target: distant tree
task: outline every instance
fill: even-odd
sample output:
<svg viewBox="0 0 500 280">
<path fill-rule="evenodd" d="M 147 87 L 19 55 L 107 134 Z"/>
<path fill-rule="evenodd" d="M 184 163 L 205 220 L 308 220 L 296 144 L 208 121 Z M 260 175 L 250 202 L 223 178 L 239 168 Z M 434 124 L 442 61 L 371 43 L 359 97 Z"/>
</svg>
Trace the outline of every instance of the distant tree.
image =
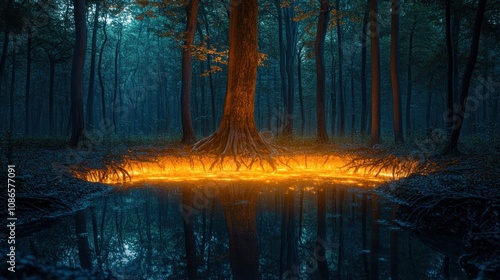
<svg viewBox="0 0 500 280">
<path fill-rule="evenodd" d="M 371 145 L 381 144 L 380 131 L 380 71 L 379 38 L 378 9 L 378 5 L 377 0 L 370 0 L 370 26 L 371 48 L 372 72 L 372 92 L 371 96 L 372 98 L 371 102 L 372 106 L 371 139 Z"/>
<path fill-rule="evenodd" d="M 75 28 L 75 44 L 71 72 L 71 107 L 70 120 L 72 132 L 71 133 L 70 144 L 73 148 L 77 146 L 83 135 L 84 125 L 83 102 L 83 78 L 85 59 L 87 41 L 86 12 L 85 1 L 79 0 L 73 0 Z"/>
<path fill-rule="evenodd" d="M 315 44 L 316 75 L 317 77 L 316 96 L 317 130 L 317 142 L 324 142 L 328 141 L 328 137 L 326 129 L 325 97 L 326 83 L 324 57 L 324 51 L 325 39 L 328 25 L 329 11 L 329 4 L 328 0 L 321 0 Z"/>
<path fill-rule="evenodd" d="M 400 143 L 404 142 L 403 135 L 402 113 L 401 104 L 400 82 L 399 75 L 399 24 L 400 2 L 399 0 L 392 0 L 391 11 L 391 40 L 390 61 L 391 83 L 392 87 L 393 107 L 393 114 L 394 134 L 396 143 Z"/>
<path fill-rule="evenodd" d="M 91 128 L 94 124 L 94 101 L 95 79 L 96 62 L 97 44 L 97 33 L 99 26 L 99 17 L 101 1 L 96 1 L 95 4 L 93 24 L 92 32 L 91 51 L 90 71 L 88 91 L 87 98 L 87 104 L 86 117 L 87 123 Z"/>
<path fill-rule="evenodd" d="M 365 134 L 367 130 L 367 98 L 366 79 L 367 81 L 366 72 L 366 64 L 367 34 L 367 30 L 369 15 L 370 5 L 370 0 L 367 0 L 362 23 L 361 46 L 361 76 L 360 74 L 361 80 L 361 124 L 360 131 L 361 129 L 361 134 Z"/>
<path fill-rule="evenodd" d="M 340 124 L 339 131 L 341 136 L 344 136 L 345 132 L 345 104 L 344 97 L 343 74 L 343 39 L 341 18 L 340 7 L 340 0 L 336 0 L 336 22 L 337 32 L 338 54 L 338 60 L 339 68 L 338 77 L 339 91 L 338 89 L 339 97 L 339 110 Z"/>
</svg>

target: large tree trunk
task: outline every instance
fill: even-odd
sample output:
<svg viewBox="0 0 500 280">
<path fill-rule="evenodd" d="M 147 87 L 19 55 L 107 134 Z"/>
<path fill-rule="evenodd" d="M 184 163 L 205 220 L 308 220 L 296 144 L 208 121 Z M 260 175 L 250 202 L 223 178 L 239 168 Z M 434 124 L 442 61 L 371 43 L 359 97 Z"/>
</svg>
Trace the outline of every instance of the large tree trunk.
<svg viewBox="0 0 500 280">
<path fill-rule="evenodd" d="M 377 0 L 370 0 L 370 29 L 371 45 L 372 67 L 372 91 L 371 98 L 372 96 L 371 105 L 372 109 L 371 132 L 371 145 L 381 144 L 380 131 L 380 69 L 379 46 L 379 31 L 377 6 Z"/>
<path fill-rule="evenodd" d="M 97 1 L 95 7 L 94 21 L 93 26 L 91 48 L 91 57 L 90 72 L 88 92 L 87 101 L 87 109 L 86 113 L 87 119 L 87 124 L 92 128 L 94 121 L 94 111 L 93 107 L 94 103 L 95 75 L 96 54 L 97 50 L 96 47 L 98 26 L 99 24 L 99 19 L 100 3 L 101 2 Z"/>
<path fill-rule="evenodd" d="M 32 53 L 32 34 L 31 27 L 28 27 L 27 36 L 27 64 L 26 77 L 25 100 L 25 123 L 24 134 L 27 135 L 30 133 L 30 104 L 31 82 L 31 75 Z"/>
<path fill-rule="evenodd" d="M 345 132 L 345 103 L 344 98 L 343 75 L 343 49 L 344 47 L 342 41 L 342 28 L 340 20 L 340 13 L 339 15 L 340 7 L 340 0 L 336 0 L 337 18 L 336 16 L 337 34 L 338 51 L 339 73 L 338 71 L 339 89 L 338 91 L 339 95 L 339 110 L 340 124 L 339 131 L 341 136 L 344 136 Z"/>
<path fill-rule="evenodd" d="M 367 130 L 367 98 L 366 79 L 367 81 L 366 72 L 366 63 L 367 33 L 367 29 L 369 14 L 369 0 L 368 0 L 363 19 L 362 33 L 361 44 L 362 42 L 361 57 L 361 115 L 361 134 L 365 134 Z"/>
<path fill-rule="evenodd" d="M 222 157 L 226 155 L 255 157 L 260 156 L 269 157 L 277 153 L 277 150 L 263 139 L 256 128 L 254 116 L 254 102 L 257 73 L 258 53 L 258 27 L 257 23 L 258 15 L 258 5 L 257 0 L 249 0 L 241 2 L 237 0 L 231 0 L 229 52 L 228 79 L 226 96 L 222 119 L 219 127 L 215 133 L 195 144 L 192 150 L 200 152 L 214 153 Z"/>
<path fill-rule="evenodd" d="M 316 32 L 315 47 L 316 73 L 317 77 L 316 109 L 317 117 L 317 142 L 324 142 L 328 141 L 328 137 L 326 127 L 325 98 L 326 79 L 325 76 L 324 51 L 325 38 L 327 30 L 329 14 L 329 5 L 328 0 L 321 0 L 320 11 L 318 19 L 317 34 Z"/>
<path fill-rule="evenodd" d="M 394 134 L 396 143 L 404 143 L 403 134 L 402 114 L 401 105 L 400 80 L 399 77 L 399 24 L 400 2 L 399 0 L 392 0 L 391 10 L 391 45 L 390 66 L 392 91 L 393 103 L 393 114 Z"/>
<path fill-rule="evenodd" d="M 74 7 L 75 29 L 75 35 L 76 37 L 72 64 L 71 75 L 71 124 L 72 130 L 70 144 L 72 147 L 76 147 L 80 139 L 83 135 L 84 126 L 83 105 L 83 78 L 87 39 L 86 20 L 85 11 L 86 13 L 85 1 L 73 0 Z"/>
<path fill-rule="evenodd" d="M 469 57 L 462 79 L 462 86 L 460 98 L 460 108 L 458 112 L 454 113 L 453 124 L 450 137 L 450 141 L 448 145 L 445 149 L 444 154 L 453 153 L 458 151 L 457 146 L 460 133 L 464 119 L 466 109 L 468 92 L 469 92 L 470 83 L 477 58 L 479 47 L 479 40 L 486 7 L 486 0 L 479 0 L 474 26 Z"/>
<path fill-rule="evenodd" d="M 195 141 L 195 133 L 192 125 L 190 104 L 192 80 L 192 67 L 191 62 L 192 58 L 191 53 L 192 46 L 196 29 L 196 25 L 199 1 L 200 0 L 190 0 L 186 8 L 187 20 L 185 36 L 182 54 L 182 77 L 181 100 L 182 133 L 183 131 L 182 142 L 185 143 L 191 143 Z"/>
</svg>

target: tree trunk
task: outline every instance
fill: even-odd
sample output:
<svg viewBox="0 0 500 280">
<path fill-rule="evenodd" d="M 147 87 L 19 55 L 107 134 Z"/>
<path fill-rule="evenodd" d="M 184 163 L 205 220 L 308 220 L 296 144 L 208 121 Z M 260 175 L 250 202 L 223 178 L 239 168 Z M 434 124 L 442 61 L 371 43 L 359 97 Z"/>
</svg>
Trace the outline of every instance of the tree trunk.
<svg viewBox="0 0 500 280">
<path fill-rule="evenodd" d="M 337 17 L 336 18 L 337 32 L 338 54 L 339 70 L 338 74 L 339 86 L 339 105 L 340 125 L 339 130 L 340 128 L 340 136 L 344 136 L 345 132 L 345 103 L 344 99 L 343 76 L 343 49 L 344 47 L 342 41 L 342 30 L 339 11 L 340 11 L 340 0 L 336 0 Z"/>
<path fill-rule="evenodd" d="M 317 126 L 317 142 L 328 142 L 328 137 L 326 127 L 325 100 L 325 96 L 326 80 L 325 75 L 324 52 L 324 46 L 328 23 L 329 13 L 329 5 L 328 0 L 321 0 L 320 11 L 318 19 L 318 23 L 315 44 L 315 58 L 316 64 L 317 86 L 316 100 Z"/>
<path fill-rule="evenodd" d="M 55 70 L 55 60 L 53 57 L 49 57 L 50 70 L 49 87 L 49 135 L 54 135 L 54 118 L 53 114 L 54 100 L 54 90 Z"/>
<path fill-rule="evenodd" d="M 366 56 L 367 41 L 366 36 L 367 38 L 367 29 L 369 14 L 369 4 L 370 0 L 367 0 L 367 4 L 365 10 L 363 20 L 362 32 L 361 45 L 362 43 L 361 50 L 361 108 L 361 134 L 365 134 L 367 130 L 367 98 L 366 79 L 367 81 L 366 72 Z"/>
<path fill-rule="evenodd" d="M 447 73 L 447 84 L 446 107 L 446 119 L 453 118 L 454 113 L 453 102 L 454 97 L 453 68 L 454 70 L 453 64 L 454 60 L 453 59 L 453 51 L 451 33 L 451 0 L 445 0 L 445 21 L 446 43 L 448 60 Z M 448 131 L 451 132 L 450 127 L 451 129 L 452 122 L 447 120 L 445 124 Z"/>
<path fill-rule="evenodd" d="M 85 1 L 73 0 L 75 24 L 75 36 L 76 36 L 71 73 L 71 124 L 72 130 L 70 144 L 72 147 L 76 147 L 80 139 L 83 135 L 84 126 L 83 105 L 83 79 L 86 48 L 87 39 L 86 20 L 85 11 L 86 13 Z"/>
<path fill-rule="evenodd" d="M 209 78 L 210 91 L 211 107 L 212 131 L 216 131 L 216 112 L 215 97 L 215 93 L 212 74 L 210 71 Z M 205 29 L 207 37 L 206 42 L 207 40 L 207 49 L 211 49 L 209 26 L 208 21 L 207 13 L 205 10 L 204 15 L 205 25 Z M 211 70 L 211 55 L 207 53 L 207 66 L 208 70 Z"/>
<path fill-rule="evenodd" d="M 462 79 L 462 88 L 460 98 L 460 109 L 454 116 L 452 129 L 449 143 L 444 152 L 446 154 L 453 153 L 458 151 L 457 146 L 459 137 L 463 122 L 466 109 L 468 92 L 469 92 L 470 83 L 477 58 L 479 47 L 479 40 L 486 7 L 486 0 L 479 0 L 474 26 L 469 57 Z"/>
<path fill-rule="evenodd" d="M 286 102 L 288 101 L 286 97 L 288 92 L 287 85 L 288 87 L 287 78 L 287 69 L 286 65 L 287 61 L 286 56 L 286 52 L 285 54 L 286 48 L 285 43 L 283 37 L 284 37 L 283 32 L 283 10 L 281 6 L 281 0 L 275 0 L 275 3 L 277 11 L 278 31 L 279 53 L 279 69 L 281 85 L 281 98 L 283 102 L 283 111 L 284 121 L 286 122 L 287 106 Z M 279 133 L 280 128 L 277 124 L 277 136 Z M 287 124 L 285 123 L 283 127 Z M 284 127 L 283 132 L 284 134 Z"/>
<path fill-rule="evenodd" d="M 261 137 L 255 125 L 254 112 L 254 105 L 258 57 L 258 0 L 249 0 L 245 1 L 231 0 L 229 52 L 228 79 L 226 96 L 222 119 L 218 130 L 213 134 L 195 144 L 193 148 L 196 151 L 214 153 L 222 157 L 226 155 L 241 156 L 263 156 L 272 161 L 269 157 L 277 153 L 276 149 Z"/>
<path fill-rule="evenodd" d="M 106 30 L 106 18 L 103 23 L 103 29 L 104 39 L 101 46 L 99 55 L 98 66 L 98 73 L 99 81 L 101 92 L 101 97 L 102 115 L 103 123 L 106 128 L 107 128 L 108 122 L 106 115 L 105 96 L 105 90 L 102 72 L 102 60 L 104 49 L 106 43 L 108 38 Z"/>
<path fill-rule="evenodd" d="M 302 72 L 301 74 L 301 50 L 297 53 L 297 57 L 298 79 L 298 83 L 299 99 L 301 115 L 301 136 L 305 135 L 304 134 L 305 120 L 304 108 L 303 97 Z"/>
<path fill-rule="evenodd" d="M 407 81 L 407 90 L 406 111 L 406 130 L 408 135 L 411 130 L 411 117 L 412 85 L 412 67 L 413 59 L 412 61 L 413 45 L 413 40 L 415 29 L 416 29 L 417 21 L 415 20 L 412 27 L 410 34 L 409 45 L 408 60 Z"/>
<path fill-rule="evenodd" d="M 190 0 L 186 8 L 187 19 L 185 36 L 182 54 L 182 77 L 181 100 L 182 131 L 183 132 L 182 143 L 193 143 L 196 139 L 191 118 L 191 108 L 190 104 L 192 80 L 192 67 L 191 62 L 192 58 L 191 53 L 192 45 L 194 41 L 194 36 L 195 34 L 199 0 Z"/>
<path fill-rule="evenodd" d="M 27 36 L 27 64 L 26 77 L 25 100 L 25 125 L 24 134 L 27 135 L 30 133 L 30 105 L 31 75 L 32 53 L 32 34 L 31 27 L 28 27 Z"/>
<path fill-rule="evenodd" d="M 12 62 L 11 78 L 10 89 L 10 112 L 9 129 L 10 133 L 14 133 L 14 96 L 15 92 L 16 72 L 16 53 L 17 55 L 16 48 L 17 48 L 16 43 L 16 37 L 14 33 L 13 37 L 13 41 Z"/>
<path fill-rule="evenodd" d="M 181 207 L 183 218 L 184 232 L 185 246 L 187 267 L 188 279 L 192 280 L 198 278 L 197 273 L 197 267 L 196 246 L 195 235 L 193 225 L 194 218 L 192 217 L 193 213 L 189 210 L 193 209 L 193 190 L 188 187 L 183 190 L 182 195 L 182 203 Z"/>
<path fill-rule="evenodd" d="M 97 52 L 96 46 L 99 21 L 100 2 L 97 0 L 95 7 L 94 21 L 93 26 L 91 48 L 91 58 L 90 71 L 88 92 L 87 101 L 87 109 L 86 113 L 87 117 L 87 125 L 91 128 L 94 124 L 94 111 L 93 107 L 94 103 L 95 75 L 96 52 Z"/>
<path fill-rule="evenodd" d="M 88 235 L 86 223 L 86 215 L 84 210 L 80 210 L 75 213 L 75 229 L 77 241 L 79 259 L 81 268 L 85 269 L 90 270 L 92 269 L 92 265 L 91 256 L 88 239 Z M 74 0 L 77 1 L 79 0 Z"/>
<path fill-rule="evenodd" d="M 378 195 L 374 192 L 372 192 L 371 209 L 372 214 L 371 215 L 371 249 L 370 251 L 371 255 L 370 263 L 371 262 L 370 268 L 371 266 L 370 274 L 372 280 L 379 280 L 379 249 L 380 245 L 379 228 L 378 220 L 380 219 L 380 209 L 378 201 Z"/>
<path fill-rule="evenodd" d="M 380 122 L 380 68 L 379 45 L 379 27 L 378 23 L 377 0 L 370 0 L 370 29 L 371 45 L 372 67 L 372 94 L 371 106 L 372 110 L 371 131 L 371 145 L 381 144 L 380 129 L 381 131 Z"/>
<path fill-rule="evenodd" d="M 0 95 L 3 82 L 3 78 L 5 67 L 7 56 L 9 41 L 9 36 L 10 32 L 8 28 L 4 31 L 4 43 L 2 49 L 2 54 L 0 60 Z"/>
<path fill-rule="evenodd" d="M 399 0 L 391 0 L 391 54 L 390 61 L 392 94 L 393 100 L 393 114 L 394 134 L 396 143 L 404 143 L 403 134 L 402 114 L 401 103 L 400 83 L 399 74 L 399 24 L 400 2 Z"/>
<path fill-rule="evenodd" d="M 284 15 L 286 35 L 287 42 L 286 46 L 286 62 L 287 90 L 284 110 L 285 114 L 284 123 L 284 131 L 283 133 L 285 137 L 291 137 L 293 133 L 294 105 L 295 79 L 295 55 L 296 51 L 298 26 L 296 21 L 294 20 L 295 16 L 295 1 L 291 0 L 286 8 L 284 8 Z"/>
<path fill-rule="evenodd" d="M 336 78 L 335 58 L 335 54 L 333 38 L 333 30 L 332 28 L 330 35 L 330 47 L 332 59 L 331 62 L 331 81 L 330 85 L 331 109 L 332 113 L 331 114 L 331 133 L 332 139 L 335 135 L 336 120 L 337 112 L 337 103 L 336 82 L 335 84 Z"/>
<path fill-rule="evenodd" d="M 117 124 L 116 113 L 118 109 L 117 102 L 117 97 L 119 88 L 118 81 L 118 68 L 119 58 L 120 46 L 122 38 L 122 32 L 123 26 L 120 25 L 117 42 L 115 47 L 114 68 L 114 76 L 113 97 L 112 114 L 114 130 L 115 133 L 119 132 L 118 131 Z"/>
<path fill-rule="evenodd" d="M 280 234 L 281 232 L 280 257 L 280 279 L 289 279 L 299 276 L 296 269 L 299 265 L 296 231 L 295 220 L 295 192 L 286 190 L 284 194 L 281 225 Z"/>
</svg>

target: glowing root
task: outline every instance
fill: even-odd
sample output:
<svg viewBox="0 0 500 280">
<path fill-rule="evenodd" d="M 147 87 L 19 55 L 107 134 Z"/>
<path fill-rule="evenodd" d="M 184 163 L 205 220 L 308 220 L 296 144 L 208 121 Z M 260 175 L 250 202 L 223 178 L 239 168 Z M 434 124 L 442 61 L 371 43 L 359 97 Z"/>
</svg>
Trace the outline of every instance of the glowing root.
<svg viewBox="0 0 500 280">
<path fill-rule="evenodd" d="M 221 169 L 225 169 L 225 165 L 224 160 L 229 156 L 234 160 L 231 163 L 236 166 L 236 170 L 240 170 L 243 166 L 246 170 L 251 170 L 254 164 L 258 163 L 263 171 L 268 170 L 270 166 L 272 171 L 276 171 L 276 161 L 274 157 L 279 154 L 279 148 L 269 143 L 254 129 L 248 128 L 236 129 L 222 125 L 215 133 L 208 137 L 201 140 L 192 147 L 192 151 L 199 154 L 210 154 L 215 155 L 215 159 L 210 167 L 210 171 L 216 166 Z"/>
</svg>

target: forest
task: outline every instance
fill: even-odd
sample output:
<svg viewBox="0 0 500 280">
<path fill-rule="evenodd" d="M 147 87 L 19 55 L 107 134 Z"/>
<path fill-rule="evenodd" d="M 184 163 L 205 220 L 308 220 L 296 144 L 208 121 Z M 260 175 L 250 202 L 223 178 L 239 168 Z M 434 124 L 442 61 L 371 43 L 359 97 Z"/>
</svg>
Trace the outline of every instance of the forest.
<svg viewBox="0 0 500 280">
<path fill-rule="evenodd" d="M 500 273 L 500 188 L 500 138 L 499 117 L 500 67 L 500 2 L 489 0 L 307 0 L 2 0 L 0 4 L 0 136 L 4 213 L 10 233 L 0 236 L 0 250 L 9 264 L 0 274 L 8 279 L 76 279 L 323 279 L 496 279 Z"/>
</svg>

